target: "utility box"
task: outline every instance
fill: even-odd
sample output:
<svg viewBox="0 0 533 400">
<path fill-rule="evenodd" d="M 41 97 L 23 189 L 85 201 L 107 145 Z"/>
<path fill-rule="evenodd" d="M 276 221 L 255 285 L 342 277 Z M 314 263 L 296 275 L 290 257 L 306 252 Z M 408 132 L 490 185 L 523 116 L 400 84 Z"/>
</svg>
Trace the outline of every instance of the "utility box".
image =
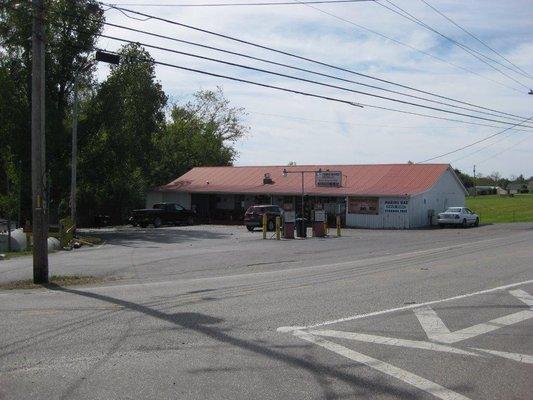
<svg viewBox="0 0 533 400">
<path fill-rule="evenodd" d="M 313 229 L 313 236 L 316 237 L 323 237 L 325 236 L 325 232 L 326 212 L 323 210 L 315 210 L 314 212 Z"/>
<path fill-rule="evenodd" d="M 283 215 L 283 237 L 286 239 L 294 239 L 295 221 L 295 212 L 293 211 L 285 211 Z"/>
</svg>

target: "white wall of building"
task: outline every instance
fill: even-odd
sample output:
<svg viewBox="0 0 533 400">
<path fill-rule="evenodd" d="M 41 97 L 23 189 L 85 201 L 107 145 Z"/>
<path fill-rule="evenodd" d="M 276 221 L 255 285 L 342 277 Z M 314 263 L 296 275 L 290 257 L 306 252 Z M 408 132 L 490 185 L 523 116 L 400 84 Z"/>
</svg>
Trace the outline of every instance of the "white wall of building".
<svg viewBox="0 0 533 400">
<path fill-rule="evenodd" d="M 152 208 L 154 204 L 159 203 L 165 202 L 170 203 L 177 203 L 188 209 L 192 208 L 191 207 L 191 195 L 187 193 L 179 192 L 169 192 L 156 191 L 147 193 L 146 202 L 146 208 Z"/>
<path fill-rule="evenodd" d="M 385 228 L 400 229 L 405 229 L 409 228 L 409 197 L 380 197 L 379 200 L 378 215 L 364 214 L 353 214 L 349 213 L 349 207 L 347 207 L 346 220 L 346 226 L 351 227 L 370 228 L 381 229 Z"/>
<path fill-rule="evenodd" d="M 350 227 L 403 229 L 427 226 L 431 224 L 435 224 L 437 214 L 443 211 L 448 207 L 454 206 L 463 207 L 465 204 L 465 193 L 462 186 L 452 172 L 447 170 L 439 179 L 432 188 L 423 193 L 409 197 L 379 197 L 379 214 L 375 215 L 363 214 L 350 214 L 348 209 L 346 215 L 346 225 Z"/>
<path fill-rule="evenodd" d="M 423 193 L 411 197 L 409 206 L 410 224 L 411 228 L 426 226 L 430 224 L 429 213 L 433 212 L 433 217 L 430 223 L 435 224 L 437 214 L 452 206 L 464 207 L 465 203 L 465 194 L 461 185 L 457 180 L 451 171 L 447 170 L 431 189 Z"/>
</svg>

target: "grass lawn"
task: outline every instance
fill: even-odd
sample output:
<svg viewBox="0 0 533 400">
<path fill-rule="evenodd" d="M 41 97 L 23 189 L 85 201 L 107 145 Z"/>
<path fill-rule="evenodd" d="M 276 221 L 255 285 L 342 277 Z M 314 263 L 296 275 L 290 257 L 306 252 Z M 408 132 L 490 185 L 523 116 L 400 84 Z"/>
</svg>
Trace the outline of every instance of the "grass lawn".
<svg viewBox="0 0 533 400">
<path fill-rule="evenodd" d="M 479 215 L 481 223 L 527 222 L 533 222 L 533 194 L 520 194 L 513 197 L 493 195 L 486 195 L 474 197 L 470 196 L 466 198 L 466 206 Z"/>
</svg>

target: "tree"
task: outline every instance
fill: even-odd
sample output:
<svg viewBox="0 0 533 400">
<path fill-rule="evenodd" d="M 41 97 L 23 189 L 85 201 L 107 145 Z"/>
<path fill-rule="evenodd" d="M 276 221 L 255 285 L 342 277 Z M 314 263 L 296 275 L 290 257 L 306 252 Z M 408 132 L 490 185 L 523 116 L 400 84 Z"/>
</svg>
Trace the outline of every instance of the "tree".
<svg viewBox="0 0 533 400">
<path fill-rule="evenodd" d="M 235 159 L 237 154 L 233 146 L 236 141 L 246 135 L 249 129 L 243 122 L 245 114 L 243 109 L 232 107 L 219 86 L 216 91 L 201 91 L 195 94 L 193 100 L 183 106 L 176 105 L 171 109 L 170 118 L 164 130 L 154 137 L 154 144 L 157 152 L 157 156 L 152 164 L 152 183 L 157 186 L 167 183 L 195 166 L 218 166 L 231 165 Z"/>
<path fill-rule="evenodd" d="M 460 171 L 459 169 L 455 169 L 455 172 L 465 187 L 466 188 L 473 187 L 474 185 L 474 178 L 469 175 Z"/>
<path fill-rule="evenodd" d="M 154 147 L 154 138 L 164 127 L 164 110 L 167 98 L 155 76 L 154 64 L 148 52 L 136 44 L 130 44 L 120 48 L 121 63 L 111 68 L 110 75 L 83 106 L 80 116 L 80 153 L 79 186 L 80 218 L 90 223 L 94 212 L 109 214 L 115 222 L 120 222 L 128 215 L 130 210 L 143 204 L 146 191 L 149 186 L 152 161 L 159 157 Z"/>
<path fill-rule="evenodd" d="M 52 202 L 55 203 L 69 192 L 69 179 L 70 129 L 68 123 L 74 74 L 87 62 L 102 28 L 103 12 L 96 0 L 56 0 L 46 2 L 46 18 L 45 22 L 46 40 L 46 121 L 47 167 L 50 171 L 52 183 Z M 0 89 L 3 93 L 7 87 L 10 95 L 1 99 L 5 106 L 0 111 L 1 116 L 10 120 L 11 128 L 4 135 L 4 142 L 10 146 L 16 159 L 22 162 L 24 203 L 28 217 L 31 200 L 31 163 L 30 116 L 31 94 L 31 41 L 32 17 L 31 2 L 7 1 L 0 5 Z M 92 70 L 82 72 L 80 81 L 82 86 L 91 84 Z"/>
<path fill-rule="evenodd" d="M 11 250 L 11 223 L 15 218 L 17 214 L 19 203 L 19 193 L 21 181 L 19 172 L 13 159 L 13 156 L 9 147 L 5 147 L 0 150 L 0 164 L 2 167 L 2 176 L 0 176 L 0 216 L 4 216 L 7 220 L 8 234 L 8 251 Z"/>
</svg>

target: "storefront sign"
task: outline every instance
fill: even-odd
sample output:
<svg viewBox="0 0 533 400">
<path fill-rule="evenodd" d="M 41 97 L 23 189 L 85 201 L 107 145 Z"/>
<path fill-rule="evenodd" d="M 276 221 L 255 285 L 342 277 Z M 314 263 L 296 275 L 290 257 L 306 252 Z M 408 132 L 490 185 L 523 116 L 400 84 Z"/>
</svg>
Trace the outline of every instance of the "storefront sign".
<svg viewBox="0 0 533 400">
<path fill-rule="evenodd" d="M 290 223 L 294 223 L 295 221 L 295 212 L 293 211 L 285 211 L 283 215 L 283 217 L 284 221 Z"/>
<path fill-rule="evenodd" d="M 314 221 L 317 222 L 324 222 L 326 219 L 326 212 L 321 210 L 315 210 L 314 213 Z"/>
<path fill-rule="evenodd" d="M 320 171 L 315 173 L 315 186 L 320 187 L 342 187 L 342 171 Z"/>
<path fill-rule="evenodd" d="M 386 200 L 384 201 L 385 207 L 385 212 L 390 213 L 407 213 L 408 211 L 408 205 L 409 201 L 407 200 Z"/>
<path fill-rule="evenodd" d="M 351 214 L 373 214 L 375 215 L 379 214 L 379 199 L 377 198 L 349 197 L 349 207 L 348 212 Z"/>
</svg>

